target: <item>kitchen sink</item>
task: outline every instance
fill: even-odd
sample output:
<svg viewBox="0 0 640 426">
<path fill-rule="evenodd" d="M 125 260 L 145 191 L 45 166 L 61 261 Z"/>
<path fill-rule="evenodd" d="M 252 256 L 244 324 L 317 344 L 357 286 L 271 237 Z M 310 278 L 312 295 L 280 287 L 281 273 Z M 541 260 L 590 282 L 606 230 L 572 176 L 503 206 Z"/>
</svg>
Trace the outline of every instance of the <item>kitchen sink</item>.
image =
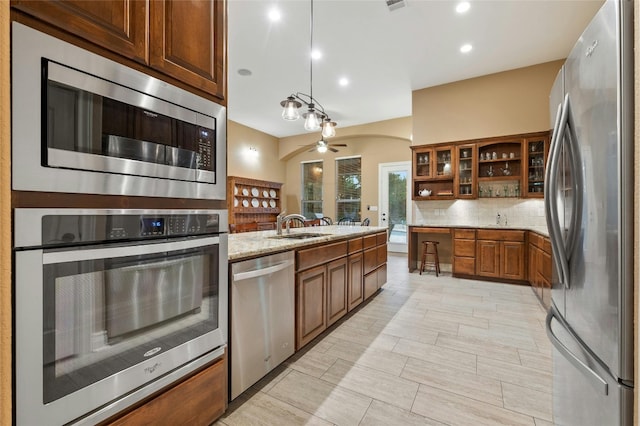
<svg viewBox="0 0 640 426">
<path fill-rule="evenodd" d="M 316 233 L 294 233 L 290 234 L 287 234 L 277 235 L 269 237 L 269 238 L 278 239 L 305 239 L 325 236 L 328 234 Z"/>
</svg>

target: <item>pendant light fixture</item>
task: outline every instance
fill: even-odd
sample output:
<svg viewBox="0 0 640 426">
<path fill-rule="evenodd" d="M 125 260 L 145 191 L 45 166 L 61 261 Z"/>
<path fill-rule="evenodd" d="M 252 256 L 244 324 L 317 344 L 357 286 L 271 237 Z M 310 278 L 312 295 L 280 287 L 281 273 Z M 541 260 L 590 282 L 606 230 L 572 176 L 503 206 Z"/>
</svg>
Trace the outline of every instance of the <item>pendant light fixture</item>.
<svg viewBox="0 0 640 426">
<path fill-rule="evenodd" d="M 305 120 L 304 125 L 305 130 L 310 131 L 316 131 L 322 129 L 322 136 L 327 138 L 335 136 L 335 128 L 337 124 L 332 121 L 322 106 L 313 96 L 313 59 L 311 54 L 313 51 L 313 31 L 314 27 L 313 0 L 310 0 L 310 50 L 309 54 L 310 62 L 310 90 L 309 94 L 298 92 L 292 94 L 279 103 L 283 108 L 282 115 L 283 119 L 292 121 L 297 120 L 300 116 L 299 110 L 303 105 L 307 108 L 307 112 L 302 115 Z"/>
</svg>

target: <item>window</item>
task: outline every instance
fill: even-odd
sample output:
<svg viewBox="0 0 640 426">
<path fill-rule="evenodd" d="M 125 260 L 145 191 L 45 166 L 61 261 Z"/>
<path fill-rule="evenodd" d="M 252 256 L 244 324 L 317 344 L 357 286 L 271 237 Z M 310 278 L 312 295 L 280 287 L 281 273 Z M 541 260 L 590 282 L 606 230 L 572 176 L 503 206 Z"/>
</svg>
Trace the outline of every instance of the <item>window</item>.
<svg viewBox="0 0 640 426">
<path fill-rule="evenodd" d="M 321 160 L 316 162 L 310 162 L 302 163 L 302 190 L 301 213 L 308 219 L 315 219 L 323 216 L 322 186 L 323 174 L 323 164 Z"/>
<path fill-rule="evenodd" d="M 353 157 L 336 160 L 336 192 L 337 196 L 336 209 L 336 217 L 338 220 L 346 218 L 356 222 L 360 220 L 361 176 L 361 157 Z"/>
</svg>

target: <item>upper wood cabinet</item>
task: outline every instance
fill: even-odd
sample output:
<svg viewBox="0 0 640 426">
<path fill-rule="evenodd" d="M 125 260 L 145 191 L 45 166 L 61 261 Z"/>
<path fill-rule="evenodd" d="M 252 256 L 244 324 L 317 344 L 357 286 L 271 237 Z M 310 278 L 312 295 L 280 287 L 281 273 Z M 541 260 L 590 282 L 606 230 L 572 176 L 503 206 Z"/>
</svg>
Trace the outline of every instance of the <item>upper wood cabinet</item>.
<svg viewBox="0 0 640 426">
<path fill-rule="evenodd" d="M 97 46 L 120 55 L 122 63 L 132 60 L 155 72 L 149 72 L 156 77 L 168 76 L 170 82 L 193 89 L 193 93 L 208 94 L 224 104 L 226 88 L 226 0 L 168 0 L 50 1 L 11 0 L 13 8 L 92 43 Z"/>
<path fill-rule="evenodd" d="M 523 196 L 531 198 L 542 198 L 544 195 L 544 184 L 546 165 L 549 148 L 549 139 L 548 135 L 542 135 L 537 137 L 527 138 L 525 141 L 525 147 L 524 151 L 525 157 L 525 164 L 523 177 L 525 182 Z"/>
<path fill-rule="evenodd" d="M 440 199 L 450 199 L 454 197 L 454 184 L 456 151 L 454 146 L 445 146 L 439 145 L 434 147 L 419 147 L 413 148 L 413 180 L 412 199 L 417 200 Z M 425 189 L 427 194 L 422 194 Z"/>
<path fill-rule="evenodd" d="M 150 65 L 160 71 L 203 91 L 220 98 L 224 98 L 225 67 L 225 1 L 152 0 L 150 4 Z"/>
<path fill-rule="evenodd" d="M 132 0 L 106 1 L 51 1 L 11 0 L 12 7 L 114 52 L 143 64 L 147 63 L 148 51 L 148 2 Z"/>
<path fill-rule="evenodd" d="M 457 199 L 543 197 L 544 173 L 549 147 L 549 131 L 444 143 L 412 146 L 412 200 L 423 200 Z"/>
</svg>

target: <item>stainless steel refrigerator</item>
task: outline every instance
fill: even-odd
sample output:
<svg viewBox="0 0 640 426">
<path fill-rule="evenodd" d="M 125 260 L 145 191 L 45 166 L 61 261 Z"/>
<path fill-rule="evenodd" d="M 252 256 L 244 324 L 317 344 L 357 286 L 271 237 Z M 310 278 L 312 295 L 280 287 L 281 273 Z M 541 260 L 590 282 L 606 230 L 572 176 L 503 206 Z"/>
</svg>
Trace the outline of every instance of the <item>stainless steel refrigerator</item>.
<svg viewBox="0 0 640 426">
<path fill-rule="evenodd" d="M 554 126 L 547 172 L 545 207 L 554 260 L 551 309 L 547 317 L 547 333 L 553 346 L 553 395 L 554 423 L 562 425 L 631 425 L 633 420 L 633 213 L 633 50 L 632 1 L 607 1 L 580 37 L 567 59 L 554 84 L 550 97 L 550 109 Z"/>
</svg>

